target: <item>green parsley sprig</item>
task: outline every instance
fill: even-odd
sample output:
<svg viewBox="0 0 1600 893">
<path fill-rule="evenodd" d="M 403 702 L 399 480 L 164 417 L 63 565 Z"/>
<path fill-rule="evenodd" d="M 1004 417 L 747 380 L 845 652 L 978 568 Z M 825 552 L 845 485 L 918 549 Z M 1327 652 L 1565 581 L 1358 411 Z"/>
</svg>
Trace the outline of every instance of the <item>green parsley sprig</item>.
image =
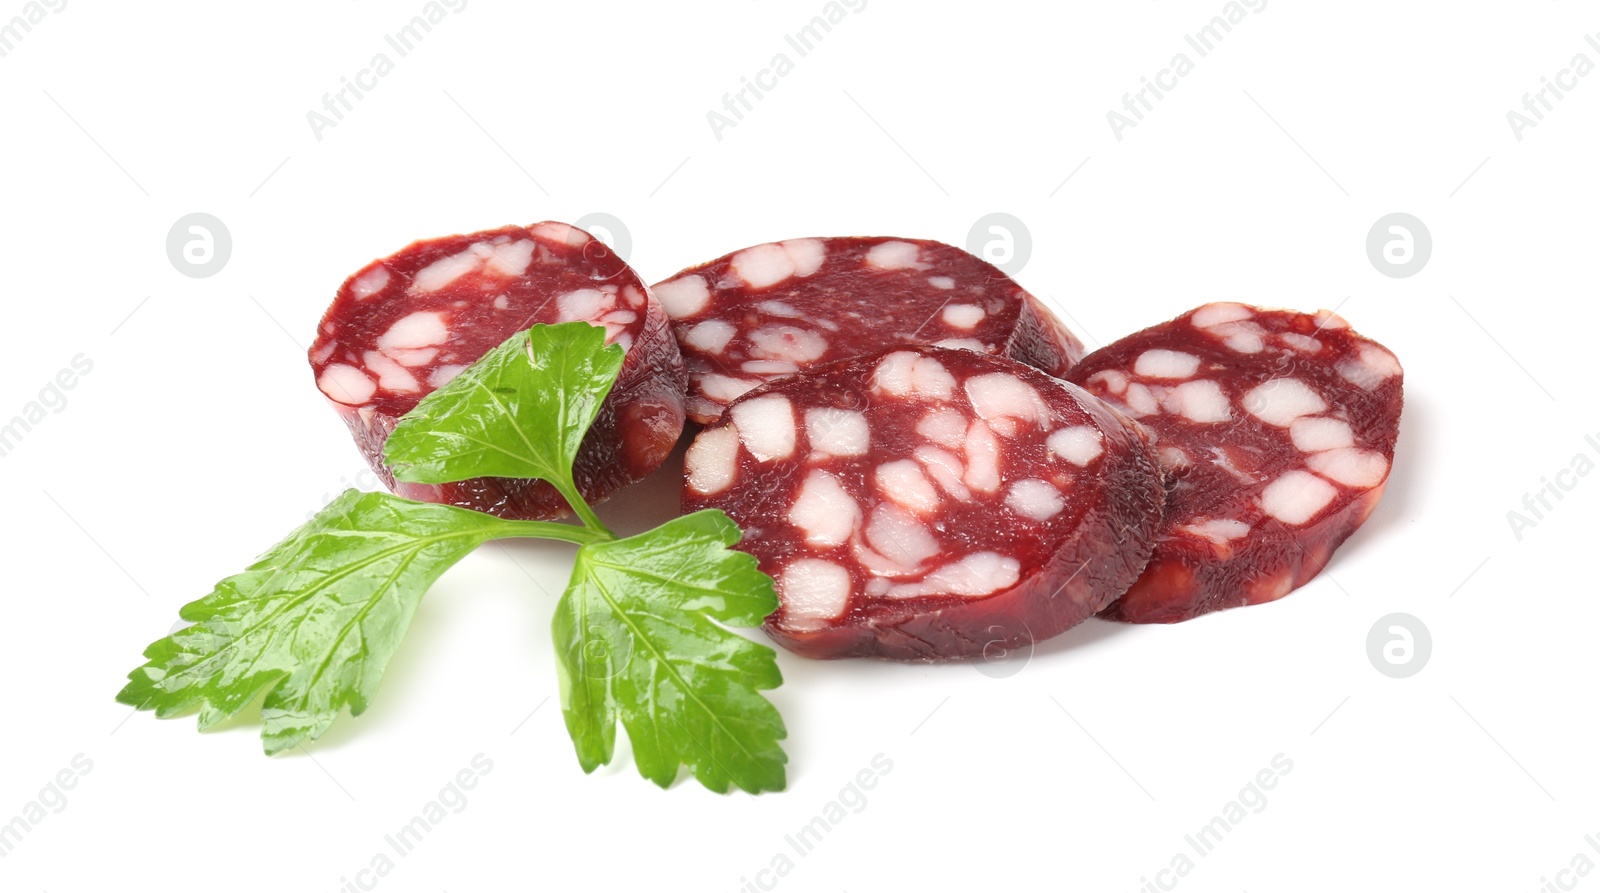
<svg viewBox="0 0 1600 893">
<path fill-rule="evenodd" d="M 741 532 L 721 511 L 699 511 L 627 539 L 612 535 L 578 493 L 571 471 L 579 446 L 623 366 L 623 350 L 604 343 L 604 330 L 582 322 L 532 328 L 497 347 L 402 419 L 386 443 L 386 458 L 400 480 L 439 484 L 486 476 L 544 479 L 562 493 L 582 524 L 505 520 L 474 511 L 406 500 L 388 494 L 347 491 L 246 569 L 179 611 L 192 625 L 152 644 L 116 699 L 164 718 L 197 709 L 202 730 L 236 714 L 260 698 L 265 752 L 273 754 L 321 736 L 345 709 L 358 716 L 369 706 L 425 592 L 443 572 L 489 540 L 517 537 L 563 540 L 578 546 L 571 579 L 556 608 L 553 624 L 562 712 L 585 773 L 613 760 L 617 723 L 626 728 L 640 774 L 665 788 L 685 766 L 709 790 L 779 791 L 786 786 L 783 719 L 761 693 L 782 682 L 773 650 L 730 631 L 729 627 L 754 627 L 777 606 L 773 585 L 751 556 L 731 549 Z"/>
</svg>

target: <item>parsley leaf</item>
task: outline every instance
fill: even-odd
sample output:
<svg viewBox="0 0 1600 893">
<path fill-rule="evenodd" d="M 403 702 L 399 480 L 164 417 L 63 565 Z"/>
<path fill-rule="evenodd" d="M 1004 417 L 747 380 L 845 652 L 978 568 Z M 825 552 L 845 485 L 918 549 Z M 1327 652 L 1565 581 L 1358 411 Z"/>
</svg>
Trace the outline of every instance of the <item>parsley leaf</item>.
<svg viewBox="0 0 1600 893">
<path fill-rule="evenodd" d="M 587 526 L 604 529 L 577 491 L 571 468 L 584 437 L 621 370 L 625 354 L 619 345 L 605 345 L 605 329 L 581 321 L 550 326 L 537 325 L 508 339 L 440 389 L 428 395 L 400 421 L 386 442 L 385 459 L 399 480 L 433 484 L 460 481 L 478 477 L 535 478 L 547 481 L 560 491 Z"/>
<path fill-rule="evenodd" d="M 553 624 L 565 720 L 586 773 L 612 760 L 617 720 L 626 727 L 640 774 L 664 788 L 674 780 L 681 765 L 687 765 L 704 787 L 726 793 L 730 782 L 751 793 L 784 789 L 786 756 L 778 743 L 787 733 L 775 707 L 758 693 L 782 682 L 772 649 L 728 631 L 723 625 L 753 627 L 778 606 L 771 578 L 759 571 L 753 556 L 727 548 L 740 539 L 739 529 L 721 511 L 709 510 L 678 518 L 648 532 L 626 539 L 591 543 L 579 548 L 572 579 L 558 606 Z"/>
<path fill-rule="evenodd" d="M 751 556 L 729 549 L 741 537 L 737 527 L 722 511 L 701 511 L 621 541 L 605 528 L 577 493 L 570 468 L 582 441 L 621 370 L 623 351 L 605 344 L 604 330 L 584 323 L 534 327 L 502 344 L 404 417 L 388 440 L 386 458 L 401 480 L 440 483 L 487 476 L 543 478 L 561 491 L 585 525 L 538 521 L 509 521 L 466 509 L 416 502 L 381 493 L 347 492 L 247 568 L 180 612 L 194 624 L 150 645 L 117 700 L 166 717 L 197 708 L 202 730 L 262 699 L 264 749 L 272 754 L 321 736 L 347 707 L 356 716 L 368 707 L 424 593 L 446 570 L 484 542 L 503 537 L 542 537 L 579 545 L 570 585 L 556 608 L 553 625 L 564 716 L 585 772 L 613 759 L 617 722 L 626 727 L 640 774 L 665 788 L 686 765 L 705 787 L 724 793 L 732 784 L 752 793 L 785 788 L 784 721 L 761 693 L 782 684 L 773 650 L 728 630 L 729 626 L 756 627 L 777 605 L 773 584 Z"/>
<path fill-rule="evenodd" d="M 144 653 L 149 662 L 131 672 L 116 700 L 167 717 L 199 706 L 199 726 L 203 730 L 241 711 L 262 694 L 263 742 L 270 755 L 321 736 L 347 706 L 355 716 L 366 710 L 423 594 L 444 571 L 482 543 L 497 537 L 541 535 L 583 542 L 597 537 L 581 528 L 545 522 L 514 522 L 463 509 L 408 501 L 388 494 L 349 490 L 241 573 L 219 582 L 211 594 L 182 608 L 179 616 L 196 623 L 150 645 Z"/>
</svg>

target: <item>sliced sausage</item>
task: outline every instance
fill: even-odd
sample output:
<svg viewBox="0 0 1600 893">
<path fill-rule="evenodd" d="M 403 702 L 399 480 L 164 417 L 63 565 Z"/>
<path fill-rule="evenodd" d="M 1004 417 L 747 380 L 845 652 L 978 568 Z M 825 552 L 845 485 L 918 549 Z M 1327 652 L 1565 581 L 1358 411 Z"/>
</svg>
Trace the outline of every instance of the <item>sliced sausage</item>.
<svg viewBox="0 0 1600 893">
<path fill-rule="evenodd" d="M 899 343 L 930 344 L 1010 357 L 1053 375 L 1061 375 L 1085 352 L 1080 342 L 1036 299 L 998 268 L 956 247 L 926 240 L 851 237 L 798 239 L 753 246 L 681 272 L 654 287 L 672 321 L 689 373 L 688 416 L 701 424 L 713 422 L 734 398 L 766 381 L 832 361 L 870 354 Z"/>
<path fill-rule="evenodd" d="M 309 356 L 318 386 L 344 420 L 367 461 L 392 490 L 403 497 L 476 509 L 512 519 L 548 519 L 569 512 L 562 497 L 546 482 L 488 477 L 441 485 L 397 483 L 382 459 L 383 445 L 401 416 L 505 339 L 534 325 L 581 320 L 606 328 L 607 340 L 627 350 L 623 369 L 582 446 L 573 471 L 580 491 L 591 503 L 652 472 L 669 453 L 684 425 L 684 369 L 664 311 L 634 271 L 603 243 L 565 223 L 548 222 L 415 242 L 392 256 L 372 262 L 345 281 L 321 323 Z"/>
<path fill-rule="evenodd" d="M 1351 330 L 1345 319 L 1326 311 L 1313 314 L 1256 308 L 1236 303 L 1213 303 L 1123 339 L 1087 356 L 1068 376 L 1147 426 L 1168 479 L 1166 518 L 1151 561 L 1139 581 L 1106 612 L 1106 617 L 1131 622 L 1176 622 L 1224 608 L 1274 601 L 1308 581 L 1324 567 L 1332 553 L 1371 514 L 1387 482 L 1398 433 L 1403 399 L 1401 365 L 1389 350 Z"/>
<path fill-rule="evenodd" d="M 1004 651 L 1056 635 L 1101 610 L 1137 578 L 1148 557 L 1165 498 L 1159 468 L 1141 431 L 1098 398 L 1013 360 L 957 349 L 905 345 L 778 379 L 744 394 L 694 440 L 686 455 L 684 509 L 721 508 L 746 532 L 741 544 L 775 580 L 781 606 L 765 623 L 770 636 L 793 651 L 812 657 L 872 656 L 908 660 L 944 660 Z"/>
</svg>

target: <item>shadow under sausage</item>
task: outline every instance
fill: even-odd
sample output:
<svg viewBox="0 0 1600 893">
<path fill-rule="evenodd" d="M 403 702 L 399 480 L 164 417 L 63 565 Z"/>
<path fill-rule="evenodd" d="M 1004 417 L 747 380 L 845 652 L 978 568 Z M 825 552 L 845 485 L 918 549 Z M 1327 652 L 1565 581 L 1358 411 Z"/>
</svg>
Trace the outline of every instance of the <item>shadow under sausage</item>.
<svg viewBox="0 0 1600 893">
<path fill-rule="evenodd" d="M 1031 656 L 1033 660 L 1046 659 L 1056 654 L 1069 651 L 1076 652 L 1091 650 L 1106 641 L 1131 631 L 1134 625 L 1092 617 L 1056 636 L 1034 645 Z M 1025 655 L 1019 654 L 1014 659 L 1019 660 L 1024 659 Z"/>
<path fill-rule="evenodd" d="M 684 454 L 698 429 L 691 425 L 692 430 L 687 429 L 659 468 L 642 480 L 628 486 L 594 508 L 598 517 L 619 537 L 633 536 L 651 530 L 680 516 L 683 484 Z"/>
<path fill-rule="evenodd" d="M 1368 520 L 1341 546 L 1341 550 L 1358 548 L 1369 539 L 1399 534 L 1393 528 L 1413 522 L 1417 515 L 1417 508 L 1423 504 L 1423 488 L 1426 484 L 1422 477 L 1424 465 L 1434 448 L 1434 422 L 1430 419 L 1431 407 L 1416 397 L 1408 395 L 1403 412 L 1403 425 L 1383 494 Z"/>
</svg>

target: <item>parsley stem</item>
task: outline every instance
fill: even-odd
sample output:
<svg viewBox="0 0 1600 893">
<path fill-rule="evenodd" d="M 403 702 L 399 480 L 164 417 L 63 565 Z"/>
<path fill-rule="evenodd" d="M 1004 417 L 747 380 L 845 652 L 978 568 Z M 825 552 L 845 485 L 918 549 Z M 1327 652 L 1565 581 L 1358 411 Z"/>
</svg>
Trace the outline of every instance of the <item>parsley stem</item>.
<svg viewBox="0 0 1600 893">
<path fill-rule="evenodd" d="M 579 493 L 574 483 L 569 480 L 558 482 L 552 479 L 550 483 L 558 490 L 581 521 L 586 529 L 597 535 L 594 541 L 607 541 L 616 539 L 615 535 L 606 527 Z"/>
<path fill-rule="evenodd" d="M 524 537 L 563 541 L 582 545 L 614 539 L 613 535 L 603 529 L 598 531 L 585 527 L 579 527 L 569 524 L 547 521 L 508 521 L 503 535 L 509 537 Z M 498 530 L 496 536 L 502 535 Z"/>
</svg>

